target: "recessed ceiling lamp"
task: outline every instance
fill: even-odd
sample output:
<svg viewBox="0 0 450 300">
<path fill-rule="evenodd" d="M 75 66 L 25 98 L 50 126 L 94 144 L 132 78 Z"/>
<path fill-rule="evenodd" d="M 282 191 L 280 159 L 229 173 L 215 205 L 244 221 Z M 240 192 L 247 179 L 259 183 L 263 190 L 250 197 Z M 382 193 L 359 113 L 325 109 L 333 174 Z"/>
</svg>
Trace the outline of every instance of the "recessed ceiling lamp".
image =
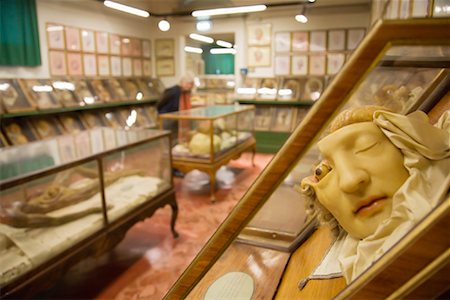
<svg viewBox="0 0 450 300">
<path fill-rule="evenodd" d="M 308 18 L 306 16 L 305 10 L 306 12 L 306 10 L 304 6 L 303 6 L 300 14 L 299 14 L 295 16 L 295 20 L 301 23 L 306 23 L 308 22 Z"/>
<path fill-rule="evenodd" d="M 211 29 L 212 25 L 210 20 L 199 20 L 198 22 L 197 20 L 196 27 L 197 31 L 209 31 Z"/>
<path fill-rule="evenodd" d="M 197 34 L 193 33 L 192 33 L 188 36 L 192 39 L 200 41 L 207 43 L 213 43 L 214 41 L 214 39 L 213 38 L 202 35 Z"/>
<path fill-rule="evenodd" d="M 122 4 L 112 1 L 105 0 L 104 3 L 105 6 L 131 14 L 143 17 L 149 17 L 150 15 L 147 11 L 136 8 Z"/>
<path fill-rule="evenodd" d="M 223 8 L 200 10 L 193 11 L 191 15 L 195 17 L 210 16 L 219 15 L 223 15 L 239 13 L 243 13 L 256 12 L 263 11 L 267 9 L 267 5 L 254 5 L 252 6 L 243 6 L 239 7 Z"/>
<path fill-rule="evenodd" d="M 216 43 L 217 45 L 228 48 L 232 48 L 233 46 L 233 44 L 222 40 L 217 40 Z"/>
<path fill-rule="evenodd" d="M 188 46 L 185 46 L 184 49 L 185 52 L 194 53 L 200 54 L 203 53 L 203 50 L 200 48 Z"/>
<path fill-rule="evenodd" d="M 230 48 L 212 48 L 211 50 L 210 48 L 210 53 L 213 54 L 236 54 L 236 49 Z"/>
<path fill-rule="evenodd" d="M 164 32 L 169 30 L 170 28 L 170 22 L 169 24 L 168 20 L 164 19 L 162 20 L 160 20 L 158 24 L 158 28 L 162 31 L 164 31 Z"/>
</svg>

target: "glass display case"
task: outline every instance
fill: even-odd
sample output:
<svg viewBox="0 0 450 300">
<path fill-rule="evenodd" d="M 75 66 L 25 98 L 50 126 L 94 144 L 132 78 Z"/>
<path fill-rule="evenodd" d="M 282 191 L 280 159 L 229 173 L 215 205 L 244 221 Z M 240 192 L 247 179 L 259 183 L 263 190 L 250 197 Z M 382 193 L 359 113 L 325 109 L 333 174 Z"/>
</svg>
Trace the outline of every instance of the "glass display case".
<svg viewBox="0 0 450 300">
<path fill-rule="evenodd" d="M 179 169 L 184 172 L 195 169 L 207 172 L 210 176 L 211 182 L 211 195 L 214 201 L 215 172 L 223 165 L 241 153 L 245 151 L 251 150 L 255 151 L 255 141 L 253 135 L 253 129 L 254 107 L 250 105 L 219 105 L 162 114 L 160 116 L 160 128 L 171 130 L 172 136 L 172 149 L 173 163 L 174 167 Z"/>
<path fill-rule="evenodd" d="M 235 75 L 201 75 L 195 79 L 195 85 L 196 87 L 192 93 L 191 98 L 191 103 L 193 107 L 213 105 L 228 104 L 233 103 L 235 84 Z"/>
<path fill-rule="evenodd" d="M 339 299 L 402 298 L 435 298 L 448 291 L 448 283 L 443 282 L 448 266 L 448 229 L 450 217 L 449 172 L 430 172 L 439 178 L 428 183 L 437 184 L 436 203 L 391 245 L 376 253 L 379 257 L 354 278 L 346 282 L 340 265 L 330 263 L 339 261 L 336 255 L 344 254 L 335 245 L 330 227 L 318 223 L 314 214 L 306 215 L 311 206 L 302 209 L 305 198 L 299 191 L 301 179 L 313 174 L 313 169 L 322 160 L 317 144 L 327 133 L 326 129 L 334 118 L 345 109 L 373 105 L 381 105 L 398 115 L 404 115 L 419 110 L 425 112 L 434 126 L 443 126 L 438 118 L 450 109 L 449 92 L 450 74 L 448 18 L 438 19 L 390 20 L 377 22 L 341 70 L 331 82 L 300 124 L 227 218 L 164 298 L 199 299 L 211 295 L 229 295 L 230 289 L 225 291 L 215 284 L 226 276 L 238 273 L 251 277 L 250 294 L 254 298 L 285 299 L 330 299 L 335 297 Z M 247 289 L 235 281 L 233 293 Z M 314 176 L 322 176 L 322 172 L 315 172 Z M 372 156 L 373 165 L 378 156 Z"/>
<path fill-rule="evenodd" d="M 137 130 L 129 131 L 106 128 L 98 128 L 71 135 L 62 135 L 58 137 L 14 147 L 1 149 L 0 188 L 0 285 L 3 296 L 20 295 L 40 286 L 47 286 L 61 270 L 93 253 L 100 254 L 117 244 L 134 223 L 152 215 L 156 209 L 168 204 L 172 207 L 173 213 L 171 224 L 172 233 L 176 237 L 175 224 L 177 209 L 172 182 L 171 171 L 170 139 L 168 132 L 157 130 Z"/>
</svg>

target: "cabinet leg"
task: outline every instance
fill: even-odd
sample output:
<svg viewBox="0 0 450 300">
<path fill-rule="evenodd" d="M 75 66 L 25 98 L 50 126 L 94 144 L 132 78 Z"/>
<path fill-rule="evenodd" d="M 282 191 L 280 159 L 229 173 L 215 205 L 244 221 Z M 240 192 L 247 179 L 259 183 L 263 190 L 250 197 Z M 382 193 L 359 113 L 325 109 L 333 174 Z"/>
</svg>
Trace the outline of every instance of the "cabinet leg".
<svg viewBox="0 0 450 300">
<path fill-rule="evenodd" d="M 256 150 L 256 146 L 252 148 L 252 158 L 251 163 L 252 161 L 252 166 L 254 167 L 256 166 L 254 160 L 255 160 Z"/>
<path fill-rule="evenodd" d="M 179 236 L 178 232 L 175 229 L 175 225 L 178 213 L 178 206 L 176 200 L 174 200 L 170 205 L 172 210 L 172 214 L 171 221 L 170 226 L 171 224 L 171 230 L 174 238 L 178 238 Z"/>
<path fill-rule="evenodd" d="M 210 186 L 211 202 L 215 203 L 214 202 L 216 201 L 215 194 L 216 179 L 214 170 L 213 169 L 212 173 L 208 174 L 210 175 Z"/>
</svg>

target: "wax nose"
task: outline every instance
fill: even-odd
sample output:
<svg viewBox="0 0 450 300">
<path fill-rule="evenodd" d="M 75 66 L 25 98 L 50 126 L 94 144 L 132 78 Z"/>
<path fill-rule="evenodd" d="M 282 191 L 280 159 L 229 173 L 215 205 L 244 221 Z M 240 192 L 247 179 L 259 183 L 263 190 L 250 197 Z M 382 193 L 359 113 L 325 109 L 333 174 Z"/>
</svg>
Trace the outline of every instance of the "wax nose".
<svg viewBox="0 0 450 300">
<path fill-rule="evenodd" d="M 348 193 L 352 193 L 357 191 L 370 179 L 368 173 L 363 169 L 357 166 L 354 161 L 350 160 L 342 160 L 335 164 L 337 165 L 335 167 L 338 173 L 339 177 L 339 185 L 342 191 Z"/>
</svg>

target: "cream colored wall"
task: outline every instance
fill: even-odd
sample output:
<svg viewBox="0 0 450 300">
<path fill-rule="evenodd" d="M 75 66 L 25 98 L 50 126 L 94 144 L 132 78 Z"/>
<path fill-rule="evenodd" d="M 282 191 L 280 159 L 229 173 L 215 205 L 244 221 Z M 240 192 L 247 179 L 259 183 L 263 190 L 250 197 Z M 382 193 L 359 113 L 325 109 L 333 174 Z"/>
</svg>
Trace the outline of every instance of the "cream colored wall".
<svg viewBox="0 0 450 300">
<path fill-rule="evenodd" d="M 162 77 L 163 83 L 167 86 L 177 83 L 184 72 L 186 64 L 185 54 L 183 50 L 185 43 L 185 36 L 195 31 L 195 23 L 193 19 L 186 17 L 170 20 L 172 27 L 169 32 L 162 32 L 157 29 L 158 18 L 142 18 L 111 10 L 103 6 L 101 2 L 95 1 L 77 1 L 73 2 L 57 0 L 38 0 L 37 5 L 41 50 L 42 66 L 33 68 L 27 67 L 0 67 L 0 78 L 35 78 L 39 77 L 44 78 L 49 77 L 48 62 L 48 52 L 45 28 L 46 22 L 53 22 L 76 27 L 104 31 L 136 37 L 150 39 L 153 45 L 156 38 L 175 38 L 175 49 L 176 77 Z M 235 70 L 238 75 L 239 70 L 246 67 L 247 55 L 246 50 L 247 42 L 246 25 L 253 23 L 272 23 L 272 33 L 280 31 L 314 30 L 340 28 L 368 27 L 370 22 L 370 9 L 365 10 L 357 9 L 340 10 L 338 13 L 332 12 L 311 13 L 310 20 L 307 24 L 300 24 L 293 19 L 297 11 L 292 9 L 262 14 L 257 18 L 252 16 L 235 18 L 224 18 L 213 20 L 213 26 L 211 31 L 204 34 L 226 33 L 235 32 L 235 42 L 238 52 L 235 57 Z M 249 69 L 249 75 L 260 76 L 272 76 L 274 71 L 271 67 Z M 154 53 L 152 54 L 154 75 Z"/>
</svg>

